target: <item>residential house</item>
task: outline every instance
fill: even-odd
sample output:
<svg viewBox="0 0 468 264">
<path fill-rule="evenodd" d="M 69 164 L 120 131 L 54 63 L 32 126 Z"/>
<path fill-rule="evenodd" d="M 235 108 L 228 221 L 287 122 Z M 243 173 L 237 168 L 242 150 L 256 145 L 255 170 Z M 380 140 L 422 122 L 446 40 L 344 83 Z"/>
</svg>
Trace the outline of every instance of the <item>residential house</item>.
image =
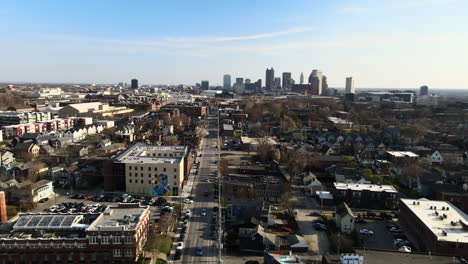
<svg viewBox="0 0 468 264">
<path fill-rule="evenodd" d="M 466 154 L 467 156 L 466 152 L 461 151 L 441 150 L 436 150 L 427 156 L 428 160 L 431 164 L 440 164 L 438 165 L 446 164 L 450 162 L 457 165 L 468 165 L 465 160 Z"/>
<path fill-rule="evenodd" d="M 335 214 L 335 222 L 337 227 L 340 232 L 348 234 L 348 235 L 352 233 L 355 229 L 355 215 L 346 203 L 347 202 L 343 202 L 337 206 Z"/>
<path fill-rule="evenodd" d="M 307 176 L 303 179 L 305 187 L 305 191 L 310 195 L 315 195 L 316 191 L 323 190 L 325 189 L 323 185 L 322 184 L 313 173 L 309 172 Z"/>
<path fill-rule="evenodd" d="M 72 140 L 74 140 L 70 137 L 65 137 L 67 136 L 63 137 L 62 137 L 54 139 L 50 141 L 52 146 L 53 147 L 57 149 L 61 149 L 65 148 L 70 145 L 72 144 Z"/>
<path fill-rule="evenodd" d="M 259 225 L 254 228 L 239 228 L 238 236 L 240 241 L 239 247 L 240 251 L 247 252 L 262 252 L 265 250 L 274 250 L 276 247 L 276 242 L 278 239 L 275 234 L 265 232 L 263 226 Z"/>
<path fill-rule="evenodd" d="M 25 200 L 31 200 L 36 203 L 40 201 L 41 199 L 50 197 L 50 196 L 54 194 L 53 186 L 52 185 L 52 181 L 46 180 L 41 180 L 32 184 L 30 181 L 26 181 L 19 184 L 19 194 L 18 192 L 19 197 L 18 198 Z"/>
<path fill-rule="evenodd" d="M 16 164 L 16 161 L 13 153 L 7 149 L 0 149 L 0 168 L 5 171 L 7 172 L 13 168 Z"/>
<path fill-rule="evenodd" d="M 20 143 L 19 143 L 14 147 L 14 151 L 17 158 L 21 158 L 25 159 L 32 158 L 30 157 L 35 158 L 39 156 L 39 152 L 40 148 L 38 145 L 31 141 Z"/>
</svg>

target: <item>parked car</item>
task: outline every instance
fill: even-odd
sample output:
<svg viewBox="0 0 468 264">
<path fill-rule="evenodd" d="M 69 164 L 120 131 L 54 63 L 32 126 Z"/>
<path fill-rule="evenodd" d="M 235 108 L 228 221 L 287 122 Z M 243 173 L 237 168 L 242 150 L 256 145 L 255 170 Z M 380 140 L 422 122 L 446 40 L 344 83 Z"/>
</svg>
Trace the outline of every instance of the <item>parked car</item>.
<svg viewBox="0 0 468 264">
<path fill-rule="evenodd" d="M 202 209 L 201 214 L 202 216 L 206 216 L 206 209 Z"/>
<path fill-rule="evenodd" d="M 367 235 L 374 235 L 374 232 L 371 230 L 365 229 L 361 229 L 360 232 L 360 234 Z"/>
<path fill-rule="evenodd" d="M 197 247 L 196 250 L 196 255 L 199 256 L 203 256 L 203 248 L 201 247 Z"/>
<path fill-rule="evenodd" d="M 178 242 L 177 245 L 176 250 L 182 250 L 183 249 L 184 243 L 182 242 Z"/>
<path fill-rule="evenodd" d="M 185 199 L 184 198 L 183 203 L 188 204 L 192 204 L 193 202 L 193 200 L 189 199 Z"/>
</svg>

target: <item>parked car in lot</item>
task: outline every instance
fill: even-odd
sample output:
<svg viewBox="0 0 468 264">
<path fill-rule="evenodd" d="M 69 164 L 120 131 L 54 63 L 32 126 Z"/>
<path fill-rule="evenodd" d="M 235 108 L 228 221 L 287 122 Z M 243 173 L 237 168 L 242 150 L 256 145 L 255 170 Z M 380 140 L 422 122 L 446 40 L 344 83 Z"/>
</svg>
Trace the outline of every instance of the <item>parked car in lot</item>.
<svg viewBox="0 0 468 264">
<path fill-rule="evenodd" d="M 193 200 L 189 199 L 185 199 L 184 198 L 183 203 L 188 204 L 192 204 L 193 202 Z"/>
<path fill-rule="evenodd" d="M 322 231 L 327 231 L 327 228 L 325 224 L 317 222 L 317 223 L 314 224 L 314 228 L 317 230 Z"/>
<path fill-rule="evenodd" d="M 292 229 L 287 227 L 282 227 L 278 229 L 280 230 L 278 231 L 283 232 L 292 232 Z"/>
<path fill-rule="evenodd" d="M 202 216 L 206 216 L 206 209 L 202 209 L 201 214 Z"/>
<path fill-rule="evenodd" d="M 365 229 L 361 229 L 360 232 L 360 234 L 367 235 L 374 235 L 374 232 L 371 230 Z"/>
</svg>

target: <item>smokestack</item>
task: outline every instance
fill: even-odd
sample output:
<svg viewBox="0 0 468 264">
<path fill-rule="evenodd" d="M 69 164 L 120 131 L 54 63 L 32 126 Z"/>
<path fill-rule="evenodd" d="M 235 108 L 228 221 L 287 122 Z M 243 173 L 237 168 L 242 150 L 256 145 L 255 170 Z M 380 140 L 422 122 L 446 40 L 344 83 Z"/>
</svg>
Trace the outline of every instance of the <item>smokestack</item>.
<svg viewBox="0 0 468 264">
<path fill-rule="evenodd" d="M 5 193 L 4 191 L 0 191 L 0 223 L 6 223 L 8 220 L 7 214 L 6 199 Z"/>
</svg>

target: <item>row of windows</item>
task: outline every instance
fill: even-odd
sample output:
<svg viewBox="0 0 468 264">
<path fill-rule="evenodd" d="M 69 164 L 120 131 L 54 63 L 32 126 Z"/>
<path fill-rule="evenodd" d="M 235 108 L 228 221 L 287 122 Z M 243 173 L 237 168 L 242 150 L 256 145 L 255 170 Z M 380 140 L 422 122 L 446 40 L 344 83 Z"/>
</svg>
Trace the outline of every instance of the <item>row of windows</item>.
<svg viewBox="0 0 468 264">
<path fill-rule="evenodd" d="M 122 237 L 118 236 L 113 237 L 103 236 L 104 237 L 100 237 L 100 240 L 101 244 L 110 244 L 111 240 L 113 244 L 121 244 L 122 242 Z M 89 236 L 89 244 L 98 244 L 99 242 L 99 237 L 95 236 Z M 127 244 L 132 244 L 133 242 L 133 237 L 127 236 L 125 236 L 124 239 L 124 243 Z"/>
<path fill-rule="evenodd" d="M 86 244 L 82 243 L 76 243 L 78 244 L 72 243 L 50 243 L 24 244 L 14 244 L 0 243 L 0 248 L 11 249 L 16 248 L 20 249 L 31 248 L 31 249 L 36 248 L 86 248 Z"/>
<path fill-rule="evenodd" d="M 113 257 L 122 257 L 122 251 L 124 252 L 124 256 L 127 257 L 133 257 L 134 253 L 133 254 L 133 249 L 125 249 L 124 251 L 121 249 L 114 249 L 113 252 Z"/>
<path fill-rule="evenodd" d="M 154 167 L 154 171 L 158 171 L 158 167 Z M 148 167 L 148 171 L 151 171 L 152 169 L 152 167 Z M 145 167 L 140 167 L 140 171 L 141 169 L 143 172 L 144 168 Z M 138 167 L 137 166 L 133 167 L 136 169 L 134 170 L 138 170 Z M 129 170 L 132 170 L 132 166 L 129 166 Z M 177 168 L 174 168 L 174 172 L 177 172 Z M 163 171 L 166 172 L 166 168 L 163 168 Z"/>
<path fill-rule="evenodd" d="M 158 174 L 154 174 L 153 176 L 150 174 L 148 174 L 149 179 L 150 178 L 152 177 L 157 178 L 158 176 Z M 129 173 L 129 177 L 131 177 L 134 175 L 131 173 Z M 135 173 L 134 176 L 137 177 L 138 177 L 138 173 Z M 144 177 L 144 174 L 142 173 L 139 175 L 142 177 Z M 174 175 L 174 179 L 177 179 L 177 175 Z"/>
</svg>

